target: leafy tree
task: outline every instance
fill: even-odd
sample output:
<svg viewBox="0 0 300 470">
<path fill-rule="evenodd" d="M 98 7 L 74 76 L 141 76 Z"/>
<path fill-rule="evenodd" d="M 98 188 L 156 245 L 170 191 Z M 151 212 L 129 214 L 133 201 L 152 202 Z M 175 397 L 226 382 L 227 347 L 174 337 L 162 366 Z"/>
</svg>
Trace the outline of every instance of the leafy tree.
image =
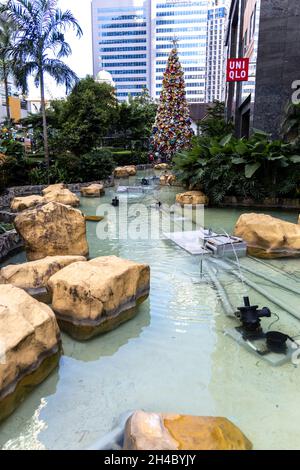
<svg viewBox="0 0 300 470">
<path fill-rule="evenodd" d="M 220 139 L 225 136 L 232 132 L 233 128 L 232 123 L 227 123 L 225 120 L 225 103 L 215 100 L 208 110 L 206 118 L 199 123 L 199 130 L 201 135 L 209 137 L 216 137 Z"/>
<path fill-rule="evenodd" d="M 157 105 L 151 98 L 146 87 L 140 96 L 134 97 L 135 98 L 129 96 L 129 102 L 125 101 L 119 104 L 119 110 L 118 108 L 119 115 L 115 130 L 119 138 L 123 136 L 124 142 L 123 144 L 125 147 L 129 140 L 134 142 L 135 141 L 140 142 L 148 140 L 151 134 L 152 127 L 154 123 L 157 109 Z"/>
<path fill-rule="evenodd" d="M 65 33 L 68 28 L 73 28 L 79 38 L 83 33 L 77 21 L 73 15 L 69 10 L 62 12 L 57 6 L 57 0 L 35 0 L 34 2 L 29 0 L 9 0 L 3 10 L 9 19 L 14 23 L 16 31 L 16 40 L 13 51 L 13 58 L 16 63 L 21 63 L 22 67 L 18 69 L 17 80 L 17 84 L 26 92 L 28 87 L 28 77 L 33 74 L 35 85 L 40 88 L 41 104 L 41 110 L 43 121 L 43 133 L 45 157 L 47 167 L 49 167 L 49 157 L 46 110 L 45 99 L 45 74 L 49 74 L 55 80 L 57 84 L 64 84 L 67 90 L 71 89 L 72 85 L 77 81 L 77 76 L 61 59 L 71 54 L 71 48 L 65 39 Z"/>
<path fill-rule="evenodd" d="M 98 83 L 91 77 L 87 77 L 79 82 L 74 88 L 64 104 L 62 103 L 59 110 L 56 107 L 56 112 L 59 113 L 60 131 L 57 137 L 58 147 L 69 150 L 76 155 L 80 155 L 88 153 L 94 148 L 100 146 L 103 138 L 113 126 L 117 119 L 118 114 L 117 107 L 117 102 L 113 87 L 105 83 Z"/>
</svg>

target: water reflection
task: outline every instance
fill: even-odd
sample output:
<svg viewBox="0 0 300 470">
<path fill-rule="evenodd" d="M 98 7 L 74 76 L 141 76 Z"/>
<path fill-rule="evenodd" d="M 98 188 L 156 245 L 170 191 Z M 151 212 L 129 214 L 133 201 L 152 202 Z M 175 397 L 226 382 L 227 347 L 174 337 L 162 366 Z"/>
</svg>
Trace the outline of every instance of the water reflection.
<svg viewBox="0 0 300 470">
<path fill-rule="evenodd" d="M 140 336 L 145 328 L 150 325 L 150 319 L 149 299 L 138 307 L 136 316 L 129 321 L 123 324 L 116 329 L 103 335 L 94 338 L 85 342 L 77 342 L 73 340 L 67 335 L 63 334 L 63 341 L 64 355 L 85 362 L 95 361 L 103 357 L 114 355 L 121 347 L 125 345 L 131 340 Z"/>
</svg>

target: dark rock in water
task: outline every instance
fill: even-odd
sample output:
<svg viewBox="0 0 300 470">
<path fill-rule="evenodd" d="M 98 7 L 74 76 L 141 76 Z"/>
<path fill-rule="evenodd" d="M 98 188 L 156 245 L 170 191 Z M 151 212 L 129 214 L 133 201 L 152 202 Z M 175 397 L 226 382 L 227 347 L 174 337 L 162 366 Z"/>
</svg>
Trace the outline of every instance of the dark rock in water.
<svg viewBox="0 0 300 470">
<path fill-rule="evenodd" d="M 20 236 L 15 230 L 10 230 L 0 235 L 0 261 L 17 250 L 21 249 L 24 245 L 23 239 Z"/>
</svg>

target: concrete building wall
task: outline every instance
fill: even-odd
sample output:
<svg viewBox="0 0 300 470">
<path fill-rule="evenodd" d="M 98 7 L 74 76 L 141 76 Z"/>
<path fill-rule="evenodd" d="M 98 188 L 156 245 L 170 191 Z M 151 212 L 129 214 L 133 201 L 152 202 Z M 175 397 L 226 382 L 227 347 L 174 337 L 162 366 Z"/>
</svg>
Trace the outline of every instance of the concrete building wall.
<svg viewBox="0 0 300 470">
<path fill-rule="evenodd" d="M 300 46 L 300 0 L 261 0 L 260 34 L 258 48 L 258 53 L 256 77 L 257 84 L 254 111 L 254 119 L 253 123 L 255 127 L 272 133 L 274 137 L 278 136 L 280 125 L 286 104 L 290 101 L 293 92 L 292 87 L 292 83 L 296 80 L 300 80 Z"/>
</svg>

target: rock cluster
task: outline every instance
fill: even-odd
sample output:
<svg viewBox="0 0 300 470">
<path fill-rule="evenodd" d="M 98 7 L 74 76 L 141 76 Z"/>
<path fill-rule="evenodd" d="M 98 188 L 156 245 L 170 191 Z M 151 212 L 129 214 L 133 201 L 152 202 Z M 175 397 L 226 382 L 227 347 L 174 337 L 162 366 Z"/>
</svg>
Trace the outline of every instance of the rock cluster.
<svg viewBox="0 0 300 470">
<path fill-rule="evenodd" d="M 3 267 L 0 271 L 0 284 L 9 284 L 23 289 L 39 300 L 47 303 L 51 303 L 51 298 L 48 294 L 47 288 L 47 284 L 50 277 L 63 268 L 74 262 L 83 261 L 87 259 L 82 256 L 49 256 L 40 260 L 28 262 L 22 264 L 10 265 Z"/>
<path fill-rule="evenodd" d="M 27 209 L 35 207 L 41 204 L 46 204 L 49 202 L 57 202 L 62 204 L 69 205 L 75 207 L 79 206 L 80 202 L 79 198 L 73 193 L 68 189 L 65 188 L 63 182 L 58 184 L 50 185 L 42 191 L 43 196 L 37 195 L 33 195 L 21 197 L 16 197 L 12 200 L 11 205 L 11 210 L 15 212 L 20 212 Z"/>
</svg>

